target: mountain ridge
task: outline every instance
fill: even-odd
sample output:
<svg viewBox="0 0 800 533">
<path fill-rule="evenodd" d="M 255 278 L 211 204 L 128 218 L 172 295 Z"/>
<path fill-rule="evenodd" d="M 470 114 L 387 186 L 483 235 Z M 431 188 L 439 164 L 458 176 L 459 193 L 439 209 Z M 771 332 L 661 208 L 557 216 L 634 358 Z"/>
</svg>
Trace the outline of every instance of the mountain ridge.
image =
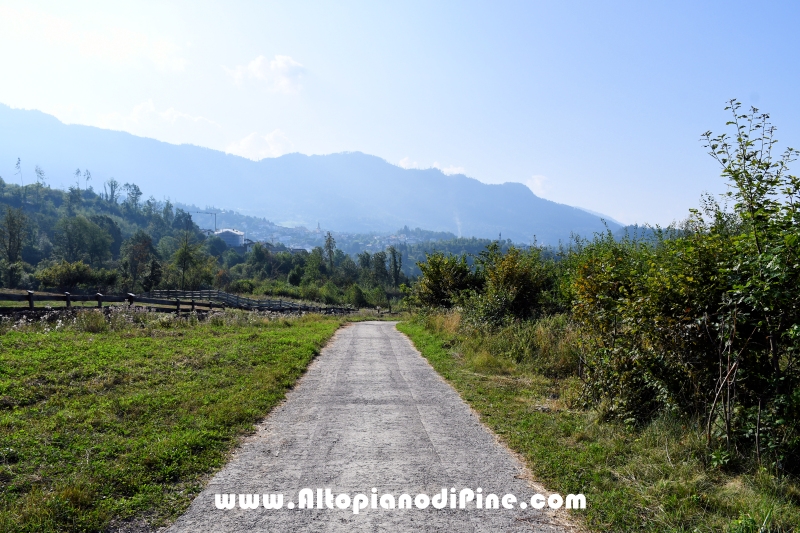
<svg viewBox="0 0 800 533">
<path fill-rule="evenodd" d="M 173 198 L 181 202 L 215 206 L 267 218 L 281 225 L 317 226 L 348 232 L 392 231 L 405 225 L 470 237 L 496 238 L 500 234 L 517 242 L 555 244 L 575 233 L 587 236 L 606 228 L 600 217 L 578 208 L 541 199 L 521 183 L 486 184 L 462 174 L 446 175 L 438 169 L 402 169 L 377 156 L 356 152 L 319 155 L 290 154 L 256 161 L 196 145 L 168 143 L 119 131 L 65 123 L 41 111 L 19 110 L 0 104 L 0 174 L 8 179 L 14 174 L 11 168 L 19 156 L 22 160 L 26 184 L 33 181 L 33 164 L 43 167 L 53 185 L 59 178 L 70 184 L 75 168 L 89 169 L 97 181 L 88 183 L 98 189 L 109 177 L 137 184 L 146 195 Z M 605 221 L 615 230 L 616 224 Z"/>
</svg>

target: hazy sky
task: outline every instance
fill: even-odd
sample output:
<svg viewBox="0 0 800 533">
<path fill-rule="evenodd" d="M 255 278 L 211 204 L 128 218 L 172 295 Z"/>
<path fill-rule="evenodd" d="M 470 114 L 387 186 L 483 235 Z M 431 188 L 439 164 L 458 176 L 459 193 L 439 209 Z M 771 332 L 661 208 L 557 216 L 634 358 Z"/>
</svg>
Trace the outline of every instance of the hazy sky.
<svg viewBox="0 0 800 533">
<path fill-rule="evenodd" d="M 667 223 L 684 217 L 703 191 L 722 192 L 725 184 L 699 141 L 702 131 L 724 129 L 724 102 L 733 96 L 771 113 L 783 146 L 800 147 L 800 36 L 800 2 L 562 2 L 372 2 L 210 2 L 9 2 L 0 0 L 0 101 L 12 107 L 43 110 L 66 122 L 117 129 L 174 143 L 192 143 L 259 159 L 296 151 L 310 155 L 360 150 L 401 166 L 424 168 L 434 166 L 491 183 L 524 182 L 539 196 L 607 214 L 623 222 Z"/>
</svg>

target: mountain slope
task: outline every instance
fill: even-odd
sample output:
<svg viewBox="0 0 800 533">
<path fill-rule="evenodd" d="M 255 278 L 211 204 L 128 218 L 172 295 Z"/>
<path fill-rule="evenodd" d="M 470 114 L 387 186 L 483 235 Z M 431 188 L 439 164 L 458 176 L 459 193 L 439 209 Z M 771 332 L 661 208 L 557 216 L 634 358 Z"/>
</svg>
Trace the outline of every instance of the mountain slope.
<svg viewBox="0 0 800 533">
<path fill-rule="evenodd" d="M 34 164 L 43 167 L 52 186 L 73 184 L 75 168 L 91 170 L 95 189 L 102 189 L 102 182 L 113 176 L 120 182 L 135 182 L 146 195 L 173 198 L 181 202 L 235 209 L 243 213 L 266 217 L 280 224 L 316 226 L 347 232 L 392 231 L 405 225 L 439 231 L 450 231 L 458 235 L 495 238 L 500 234 L 517 242 L 530 242 L 535 234 L 540 243 L 553 244 L 575 232 L 585 236 L 605 229 L 600 217 L 576 208 L 541 199 L 520 183 L 489 185 L 463 175 L 446 175 L 436 169 L 419 170 L 396 167 L 377 157 L 356 152 L 316 156 L 290 154 L 257 162 L 214 150 L 188 145 L 174 145 L 125 133 L 78 125 L 65 125 L 53 117 L 37 111 L 16 110 L 0 104 L 0 173 L 6 181 L 19 181 L 12 166 L 20 156 L 25 184 L 34 181 Z M 608 220 L 611 230 L 619 226 Z"/>
</svg>

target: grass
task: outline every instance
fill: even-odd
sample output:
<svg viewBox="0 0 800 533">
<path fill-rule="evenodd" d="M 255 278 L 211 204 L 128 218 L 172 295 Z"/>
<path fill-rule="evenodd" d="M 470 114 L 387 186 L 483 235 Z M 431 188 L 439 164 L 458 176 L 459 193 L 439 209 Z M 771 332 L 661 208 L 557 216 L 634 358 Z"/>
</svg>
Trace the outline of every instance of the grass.
<svg viewBox="0 0 800 533">
<path fill-rule="evenodd" d="M 574 514 L 592 531 L 692 532 L 697 531 L 765 532 L 796 531 L 800 520 L 800 487 L 795 479 L 777 479 L 762 469 L 740 474 L 709 465 L 702 430 L 688 421 L 664 417 L 641 429 L 600 421 L 595 412 L 581 408 L 581 382 L 575 377 L 564 377 L 568 358 L 546 351 L 524 357 L 519 353 L 538 343 L 551 346 L 553 326 L 547 331 L 530 331 L 530 340 L 511 351 L 513 331 L 479 336 L 463 332 L 458 313 L 412 319 L 399 325 L 438 372 L 455 387 L 464 399 L 481 415 L 483 422 L 500 436 L 509 447 L 522 455 L 536 478 L 550 490 L 565 493 L 585 493 L 588 507 L 581 515 Z M 556 329 L 568 338 L 573 332 L 555 322 Z M 552 372 L 545 372 L 537 354 L 546 359 Z"/>
<path fill-rule="evenodd" d="M 339 319 L 309 315 L 301 318 L 269 320 L 254 313 L 230 312 L 218 314 L 204 322 L 148 313 L 115 312 L 105 318 L 98 312 L 86 311 L 67 323 L 0 323 L 0 532 L 102 531 L 111 523 L 142 516 L 155 525 L 169 521 L 184 511 L 210 474 L 221 467 L 240 436 L 252 430 L 254 424 L 279 402 L 341 323 Z"/>
</svg>

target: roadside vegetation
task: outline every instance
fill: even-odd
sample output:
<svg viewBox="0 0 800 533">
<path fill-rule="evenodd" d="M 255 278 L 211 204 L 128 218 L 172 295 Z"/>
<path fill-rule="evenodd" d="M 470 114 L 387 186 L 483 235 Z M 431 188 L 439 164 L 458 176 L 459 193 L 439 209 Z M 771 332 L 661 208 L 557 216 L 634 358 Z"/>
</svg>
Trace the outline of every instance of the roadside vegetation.
<svg viewBox="0 0 800 533">
<path fill-rule="evenodd" d="M 313 315 L 290 318 L 274 318 L 251 312 L 212 313 L 205 321 L 171 315 L 113 309 L 107 315 L 93 309 L 34 322 L 5 319 L 0 323 L 0 531 L 28 532 L 103 531 L 110 523 L 146 519 L 152 526 L 177 517 L 200 491 L 208 475 L 223 465 L 239 437 L 253 430 L 253 424 L 271 411 L 342 322 L 336 319 Z"/>
<path fill-rule="evenodd" d="M 774 130 L 767 116 L 754 109 L 742 115 L 737 101 L 731 101 L 731 135 L 704 135 L 708 151 L 719 163 L 731 189 L 720 203 L 708 196 L 684 223 L 625 236 L 598 235 L 592 240 L 577 239 L 558 250 L 539 248 L 501 250 L 495 242 L 473 258 L 432 252 L 419 267 L 423 275 L 407 293 L 417 317 L 402 326 L 441 374 L 451 381 L 513 449 L 523 453 L 535 474 L 553 490 L 585 493 L 590 504 L 585 517 L 591 529 L 619 531 L 794 531 L 800 523 L 800 248 L 800 180 L 788 172 L 797 150 L 774 155 Z"/>
</svg>

